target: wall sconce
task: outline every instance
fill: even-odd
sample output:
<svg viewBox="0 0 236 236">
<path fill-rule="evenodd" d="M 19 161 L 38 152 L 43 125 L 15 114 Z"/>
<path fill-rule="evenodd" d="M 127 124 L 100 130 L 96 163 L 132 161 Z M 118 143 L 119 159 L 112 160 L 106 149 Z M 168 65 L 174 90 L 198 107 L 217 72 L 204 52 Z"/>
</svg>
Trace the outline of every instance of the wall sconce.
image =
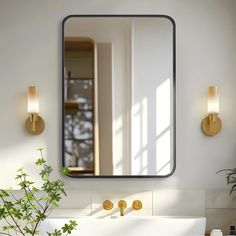
<svg viewBox="0 0 236 236">
<path fill-rule="evenodd" d="M 28 112 L 29 116 L 27 120 L 26 119 L 25 127 L 27 131 L 31 134 L 36 135 L 38 135 L 42 133 L 45 127 L 45 125 L 44 121 L 39 115 L 39 108 L 38 89 L 34 86 L 29 86 L 28 89 Z"/>
<path fill-rule="evenodd" d="M 208 106 L 207 104 L 208 116 L 205 118 L 204 118 L 201 124 L 202 130 L 205 134 L 209 136 L 213 136 L 219 133 L 222 127 L 222 123 L 219 117 L 218 118 L 219 110 L 219 99 L 218 90 L 216 86 L 210 86 L 208 89 Z"/>
</svg>

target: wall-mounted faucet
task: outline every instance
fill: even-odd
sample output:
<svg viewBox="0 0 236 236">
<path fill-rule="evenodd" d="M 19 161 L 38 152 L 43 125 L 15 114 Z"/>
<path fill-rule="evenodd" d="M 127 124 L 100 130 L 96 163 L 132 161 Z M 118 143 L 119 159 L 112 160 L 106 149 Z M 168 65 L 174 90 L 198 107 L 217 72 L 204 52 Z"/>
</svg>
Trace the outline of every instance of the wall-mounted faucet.
<svg viewBox="0 0 236 236">
<path fill-rule="evenodd" d="M 120 216 L 124 216 L 125 212 L 126 207 L 127 209 L 127 205 L 126 201 L 122 200 L 121 199 L 118 203 L 118 207 L 120 208 Z"/>
<path fill-rule="evenodd" d="M 125 214 L 125 210 L 127 207 L 127 202 L 125 200 L 121 200 L 118 202 L 118 206 L 120 210 L 120 216 L 124 216 Z M 132 204 L 132 209 L 137 211 L 141 209 L 142 209 L 142 202 L 139 200 L 134 200 Z M 103 203 L 103 209 L 106 210 L 112 210 L 113 208 L 113 203 L 109 200 L 105 200 Z"/>
</svg>

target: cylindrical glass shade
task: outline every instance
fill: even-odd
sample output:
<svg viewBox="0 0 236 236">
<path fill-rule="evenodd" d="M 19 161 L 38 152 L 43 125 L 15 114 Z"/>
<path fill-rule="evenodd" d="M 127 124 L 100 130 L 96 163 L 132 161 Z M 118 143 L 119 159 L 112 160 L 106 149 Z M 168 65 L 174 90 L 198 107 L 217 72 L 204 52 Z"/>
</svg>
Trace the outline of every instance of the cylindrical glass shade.
<svg viewBox="0 0 236 236">
<path fill-rule="evenodd" d="M 39 112 L 39 104 L 38 93 L 38 89 L 34 86 L 29 86 L 28 89 L 28 113 L 31 114 L 38 114 Z"/>
<path fill-rule="evenodd" d="M 215 86 L 210 86 L 208 90 L 208 114 L 210 114 L 214 113 L 219 114 L 219 101 L 218 88 Z"/>
</svg>

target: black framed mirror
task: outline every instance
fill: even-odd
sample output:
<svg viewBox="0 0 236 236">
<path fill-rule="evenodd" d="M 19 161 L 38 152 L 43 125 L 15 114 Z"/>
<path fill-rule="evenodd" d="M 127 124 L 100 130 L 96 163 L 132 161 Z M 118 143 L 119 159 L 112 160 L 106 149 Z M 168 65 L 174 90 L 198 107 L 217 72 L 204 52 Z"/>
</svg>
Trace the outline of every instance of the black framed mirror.
<svg viewBox="0 0 236 236">
<path fill-rule="evenodd" d="M 63 20 L 62 29 L 62 57 L 63 63 L 62 76 L 62 165 L 69 168 L 69 177 L 114 177 L 118 178 L 127 177 L 167 177 L 173 174 L 176 166 L 176 53 L 175 22 L 171 17 L 164 15 L 70 15 Z"/>
</svg>

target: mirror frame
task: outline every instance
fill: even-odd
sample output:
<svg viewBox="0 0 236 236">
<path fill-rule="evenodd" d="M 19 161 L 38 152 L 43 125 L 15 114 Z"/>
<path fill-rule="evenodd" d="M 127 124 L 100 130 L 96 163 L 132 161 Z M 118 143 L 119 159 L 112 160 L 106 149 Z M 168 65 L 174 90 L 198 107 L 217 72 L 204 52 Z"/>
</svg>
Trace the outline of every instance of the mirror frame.
<svg viewBox="0 0 236 236">
<path fill-rule="evenodd" d="M 166 178 L 172 176 L 176 169 L 176 26 L 175 22 L 171 16 L 158 14 L 142 15 L 136 14 L 132 15 L 128 14 L 128 15 L 124 14 L 110 15 L 104 14 L 106 15 L 98 15 L 94 14 L 90 15 L 78 14 L 73 14 L 65 17 L 62 22 L 62 77 L 61 83 L 62 87 L 61 93 L 62 102 L 61 106 L 62 116 L 62 129 L 61 133 L 62 137 L 61 136 L 62 143 L 61 141 L 62 149 L 62 167 L 65 167 L 65 161 L 64 134 L 65 118 L 64 113 L 65 115 L 64 108 L 64 29 L 66 21 L 70 18 L 75 17 L 81 18 L 86 17 L 99 17 L 103 18 L 107 17 L 125 17 L 129 18 L 133 17 L 146 18 L 154 18 L 152 17 L 161 18 L 165 18 L 169 20 L 172 24 L 173 30 L 172 29 L 173 37 L 173 72 L 172 70 L 173 76 L 173 100 L 172 98 L 173 106 L 173 166 L 172 170 L 169 174 L 165 175 L 119 175 L 89 176 L 83 175 L 75 176 L 67 174 L 68 177 L 75 178 L 93 178 L 91 179 L 98 178 Z"/>
</svg>

